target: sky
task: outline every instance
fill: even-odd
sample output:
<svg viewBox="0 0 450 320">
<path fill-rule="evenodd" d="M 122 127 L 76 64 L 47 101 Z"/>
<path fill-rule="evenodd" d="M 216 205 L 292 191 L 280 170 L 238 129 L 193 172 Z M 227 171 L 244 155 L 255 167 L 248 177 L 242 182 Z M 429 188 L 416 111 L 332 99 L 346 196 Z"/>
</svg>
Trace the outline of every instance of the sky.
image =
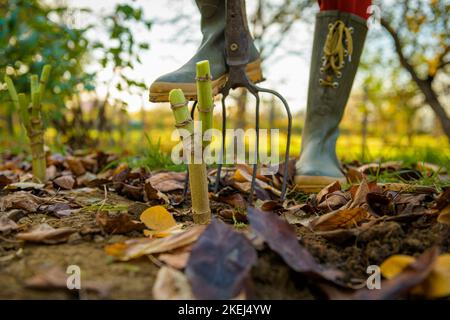
<svg viewBox="0 0 450 320">
<path fill-rule="evenodd" d="M 191 58 L 195 52 L 201 40 L 201 36 L 199 23 L 200 19 L 194 0 L 135 0 L 136 4 L 143 7 L 145 16 L 154 22 L 151 31 L 136 30 L 136 36 L 142 39 L 148 39 L 150 50 L 141 54 L 142 65 L 131 73 L 138 79 L 143 79 L 149 87 L 153 81 L 161 75 L 175 70 Z M 306 98 L 307 84 L 312 43 L 312 25 L 297 24 L 292 33 L 296 35 L 294 41 L 287 36 L 284 46 L 275 53 L 276 58 L 267 60 L 267 65 L 263 65 L 264 73 L 267 80 L 260 85 L 279 91 L 288 101 L 292 110 L 298 110 L 306 105 Z M 72 7 L 81 8 L 88 8 L 97 13 L 111 12 L 116 4 L 131 1 L 117 0 L 63 0 Z M 190 15 L 192 19 L 192 28 L 188 34 L 190 42 L 175 36 L 179 29 L 176 25 L 158 23 L 161 19 L 169 20 L 179 12 Z M 139 110 L 144 100 L 146 110 L 152 108 L 155 104 L 148 102 L 148 91 L 141 96 L 137 95 L 131 96 L 115 91 L 112 96 L 122 99 L 128 103 L 130 112 Z M 291 50 L 301 51 L 300 55 L 289 55 L 280 60 L 281 50 Z M 108 69 L 99 74 L 100 79 L 108 79 L 111 74 Z M 88 35 L 93 39 L 102 37 L 101 33 L 93 32 Z M 99 84 L 97 88 L 100 95 L 104 94 L 106 88 Z M 81 26 L 88 22 L 81 18 L 75 23 Z M 250 11 L 254 0 L 248 0 L 247 5 Z"/>
<path fill-rule="evenodd" d="M 201 36 L 199 23 L 200 17 L 194 0 L 135 0 L 136 4 L 142 6 L 146 19 L 151 19 L 154 23 L 150 32 L 136 29 L 136 36 L 140 39 L 148 39 L 150 50 L 141 54 L 142 65 L 131 72 L 136 79 L 143 79 L 149 88 L 154 80 L 163 74 L 175 70 L 192 57 L 201 41 Z M 292 112 L 305 108 L 309 74 L 309 67 L 313 38 L 313 24 L 299 22 L 293 28 L 284 41 L 282 46 L 274 52 L 274 57 L 265 61 L 263 69 L 266 80 L 260 85 L 278 91 L 288 100 Z M 111 12 L 116 4 L 128 2 L 124 0 L 58 0 L 66 3 L 72 7 L 88 8 L 98 14 Z M 146 110 L 156 106 L 148 101 L 148 92 L 138 95 L 130 96 L 120 92 L 113 92 L 112 96 L 123 100 L 128 103 L 129 111 L 133 112 L 139 110 L 143 102 Z M 177 37 L 177 33 L 180 32 L 178 25 L 169 23 L 161 24 L 161 20 L 169 20 L 180 12 L 191 17 L 191 25 L 188 31 Z M 111 75 L 111 70 L 105 70 L 98 75 L 100 79 L 108 79 Z M 100 84 L 96 87 L 101 96 L 106 92 L 106 88 Z M 94 39 L 103 36 L 98 32 L 92 32 L 88 35 Z M 248 12 L 254 5 L 256 0 L 247 0 Z M 75 21 L 79 26 L 87 23 L 83 17 Z M 284 54 L 288 51 L 294 51 L 298 54 Z"/>
</svg>

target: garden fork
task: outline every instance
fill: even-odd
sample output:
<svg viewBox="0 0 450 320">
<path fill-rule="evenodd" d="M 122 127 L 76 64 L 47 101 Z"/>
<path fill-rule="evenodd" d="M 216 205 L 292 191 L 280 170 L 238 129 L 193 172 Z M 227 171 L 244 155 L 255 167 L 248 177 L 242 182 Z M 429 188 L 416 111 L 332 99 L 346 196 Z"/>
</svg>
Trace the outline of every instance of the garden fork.
<svg viewBox="0 0 450 320">
<path fill-rule="evenodd" d="M 222 95 L 221 103 L 222 107 L 222 141 L 220 159 L 221 160 L 225 154 L 226 132 L 226 110 L 225 101 L 231 89 L 244 88 L 248 90 L 256 99 L 256 116 L 255 120 L 256 142 L 256 162 L 253 166 L 250 194 L 247 202 L 252 203 L 254 194 L 259 157 L 259 112 L 260 102 L 259 93 L 266 93 L 274 95 L 281 100 L 286 111 L 288 119 L 287 141 L 282 187 L 280 198 L 281 202 L 285 199 L 288 176 L 288 166 L 290 145 L 292 124 L 292 116 L 287 101 L 276 91 L 257 86 L 249 80 L 246 74 L 245 69 L 250 60 L 248 42 L 249 34 L 247 20 L 245 13 L 245 0 L 227 0 L 226 9 L 226 26 L 225 30 L 226 62 L 229 69 L 229 73 L 227 81 L 224 86 L 220 91 Z M 214 192 L 218 191 L 220 184 L 222 161 L 219 161 Z M 193 116 L 197 102 L 195 102 L 192 108 L 191 115 Z"/>
</svg>

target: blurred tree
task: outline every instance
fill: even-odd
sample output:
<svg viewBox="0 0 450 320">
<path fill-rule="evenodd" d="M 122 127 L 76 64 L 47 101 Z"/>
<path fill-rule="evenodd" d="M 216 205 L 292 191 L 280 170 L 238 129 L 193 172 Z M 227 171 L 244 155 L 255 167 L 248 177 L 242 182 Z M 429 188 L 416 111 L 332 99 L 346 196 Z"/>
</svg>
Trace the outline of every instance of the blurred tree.
<svg viewBox="0 0 450 320">
<path fill-rule="evenodd" d="M 107 107 L 111 88 L 132 94 L 146 89 L 145 82 L 133 79 L 129 72 L 140 64 L 139 53 L 150 48 L 148 43 L 137 41 L 132 28 L 144 26 L 146 30 L 150 29 L 152 23 L 144 18 L 142 8 L 131 4 L 117 4 L 112 12 L 98 16 L 86 9 L 78 9 L 35 0 L 9 0 L 0 2 L 0 79 L 6 71 L 13 78 L 19 91 L 27 91 L 29 84 L 28 74 L 33 73 L 39 74 L 43 65 L 49 63 L 53 68 L 48 88 L 50 92 L 46 96 L 44 108 L 47 118 L 71 146 L 78 147 L 85 146 L 89 140 L 90 129 L 95 128 L 102 130 L 112 126 L 113 121 L 107 121 L 105 111 Z M 9 133 L 13 134 L 13 120 L 14 108 L 5 89 L 0 86 L 0 105 L 6 107 L 4 112 Z M 107 93 L 104 99 L 97 97 L 93 83 L 98 83 L 98 72 L 110 68 L 113 76 L 107 82 Z M 75 26 L 73 21 L 77 13 L 84 14 L 93 19 L 93 23 L 80 28 Z M 87 33 L 92 29 L 98 33 L 104 30 L 107 34 L 103 41 L 91 41 Z M 83 102 L 81 96 L 90 91 L 94 104 Z M 90 113 L 95 111 L 97 115 L 85 114 L 84 110 Z"/>
<path fill-rule="evenodd" d="M 384 10 L 381 24 L 393 40 L 395 51 L 401 65 L 407 72 L 424 97 L 426 103 L 431 107 L 439 121 L 443 131 L 450 141 L 450 118 L 446 111 L 442 97 L 448 95 L 450 59 L 450 39 L 449 35 L 450 25 L 449 13 L 450 5 L 448 1 L 430 0 L 400 0 L 393 6 L 389 6 L 390 10 Z"/>
<path fill-rule="evenodd" d="M 106 27 L 107 37 L 108 40 L 104 42 L 98 41 L 93 44 L 93 48 L 100 52 L 100 64 L 103 69 L 108 68 L 112 69 L 112 76 L 105 84 L 107 88 L 106 96 L 98 107 L 98 112 L 96 128 L 101 131 L 108 129 L 108 122 L 106 118 L 106 108 L 111 91 L 114 86 L 119 91 L 130 93 L 138 91 L 147 90 L 147 86 L 143 80 L 137 80 L 128 75 L 127 71 L 133 70 L 141 61 L 139 55 L 144 51 L 149 49 L 149 43 L 144 41 L 142 42 L 136 40 L 132 27 L 136 28 L 143 26 L 146 30 L 150 30 L 152 24 L 150 20 L 146 20 L 143 15 L 143 9 L 140 7 L 135 7 L 129 4 L 117 4 L 112 13 L 102 17 L 102 25 Z"/>
<path fill-rule="evenodd" d="M 39 74 L 44 64 L 51 64 L 53 69 L 48 86 L 49 89 L 44 101 L 56 107 L 43 114 L 50 115 L 50 120 L 58 122 L 62 119 L 66 99 L 81 90 L 93 90 L 93 75 L 82 70 L 88 54 L 88 41 L 86 37 L 86 32 L 91 26 L 83 28 L 76 28 L 64 22 L 63 15 L 70 9 L 64 6 L 50 7 L 41 1 L 31 0 L 11 0 L 0 2 L 0 77 L 3 81 L 4 71 L 12 76 L 19 92 L 29 91 L 29 74 Z M 6 117 L 10 135 L 13 134 L 12 116 L 15 110 L 7 94 L 3 89 L 0 93 L 0 101 L 6 110 Z"/>
</svg>

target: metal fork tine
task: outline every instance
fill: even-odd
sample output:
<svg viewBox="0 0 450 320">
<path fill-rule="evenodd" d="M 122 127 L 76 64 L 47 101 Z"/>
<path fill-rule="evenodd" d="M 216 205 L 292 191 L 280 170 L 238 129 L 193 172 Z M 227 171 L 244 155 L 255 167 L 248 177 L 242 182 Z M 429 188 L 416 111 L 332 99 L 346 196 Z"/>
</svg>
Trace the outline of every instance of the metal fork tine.
<svg viewBox="0 0 450 320">
<path fill-rule="evenodd" d="M 219 189 L 221 176 L 221 171 L 224 159 L 225 159 L 226 143 L 226 111 L 225 100 L 227 96 L 227 95 L 223 94 L 222 97 L 221 101 L 222 107 L 222 139 L 221 152 L 219 155 L 219 161 L 217 171 L 215 184 L 214 193 L 217 193 Z"/>
<path fill-rule="evenodd" d="M 287 101 L 276 91 L 264 88 L 257 87 L 258 92 L 265 92 L 274 95 L 280 99 L 286 111 L 288 118 L 288 124 L 287 143 L 285 153 L 285 162 L 284 167 L 282 187 L 280 199 L 282 202 L 285 198 L 287 186 L 288 174 L 288 166 L 290 150 L 290 145 L 292 129 L 292 117 Z"/>
<path fill-rule="evenodd" d="M 256 156 L 255 163 L 253 166 L 253 168 L 251 186 L 250 194 L 248 200 L 248 204 L 251 205 L 253 201 L 253 196 L 255 188 L 257 169 L 258 169 L 259 153 L 259 115 L 260 99 L 258 93 L 253 90 L 249 90 L 254 96 L 256 100 L 255 122 L 256 139 L 255 152 Z"/>
</svg>

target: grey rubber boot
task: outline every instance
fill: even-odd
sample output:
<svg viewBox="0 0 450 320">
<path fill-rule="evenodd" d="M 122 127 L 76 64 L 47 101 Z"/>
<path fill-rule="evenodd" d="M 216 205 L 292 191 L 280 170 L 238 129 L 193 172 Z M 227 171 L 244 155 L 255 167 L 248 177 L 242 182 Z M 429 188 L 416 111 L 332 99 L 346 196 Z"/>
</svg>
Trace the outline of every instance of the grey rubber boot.
<svg viewBox="0 0 450 320">
<path fill-rule="evenodd" d="M 150 91 L 150 101 L 155 102 L 168 102 L 168 97 L 170 90 L 179 88 L 183 90 L 185 97 L 189 100 L 196 100 L 196 94 L 195 78 L 196 70 L 196 63 L 203 60 L 209 60 L 211 67 L 213 94 L 217 94 L 226 81 L 227 75 L 227 69 L 225 57 L 225 27 L 226 21 L 225 0 L 195 0 L 201 15 L 201 30 L 203 37 L 201 44 L 196 53 L 187 63 L 177 70 L 159 77 L 151 86 Z M 250 50 L 250 62 L 247 66 L 246 70 L 250 80 L 256 83 L 262 80 L 262 75 L 258 51 L 252 41 L 249 46 Z"/>
<path fill-rule="evenodd" d="M 309 82 L 307 107 L 305 124 L 302 136 L 302 143 L 300 157 L 296 164 L 296 170 L 295 183 L 300 190 L 307 192 L 316 192 L 334 181 L 347 182 L 336 155 L 336 141 L 339 133 L 338 126 L 343 116 L 361 56 L 367 31 L 366 21 L 357 15 L 336 11 L 324 11 L 317 14 L 316 21 Z M 350 55 L 339 56 L 339 50 Z"/>
</svg>

